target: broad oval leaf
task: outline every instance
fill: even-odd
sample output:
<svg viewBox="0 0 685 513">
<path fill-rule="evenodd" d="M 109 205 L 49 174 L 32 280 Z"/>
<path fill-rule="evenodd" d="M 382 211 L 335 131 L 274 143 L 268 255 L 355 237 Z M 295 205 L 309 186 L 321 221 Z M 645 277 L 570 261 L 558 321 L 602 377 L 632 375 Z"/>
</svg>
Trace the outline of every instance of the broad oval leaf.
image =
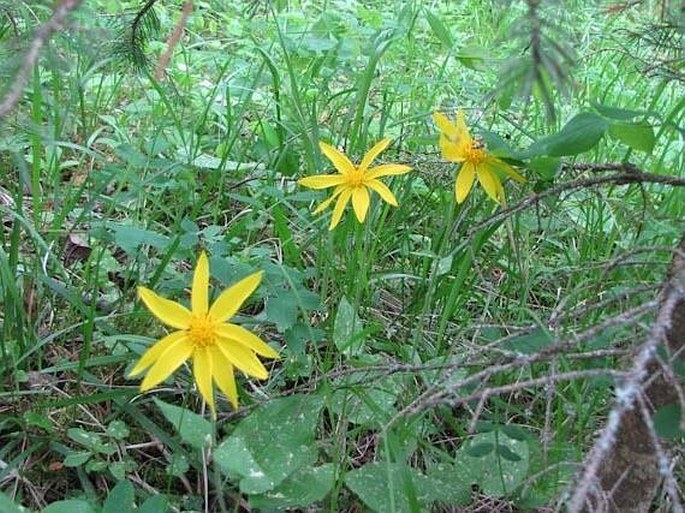
<svg viewBox="0 0 685 513">
<path fill-rule="evenodd" d="M 557 133 L 541 139 L 532 144 L 528 151 L 528 156 L 532 157 L 544 155 L 552 157 L 571 156 L 586 152 L 597 145 L 609 127 L 608 121 L 599 115 L 589 112 L 581 112 L 574 117 Z"/>
<path fill-rule="evenodd" d="M 42 510 L 42 513 L 96 513 L 96 509 L 87 502 L 82 500 L 64 500 L 52 503 Z"/>
<path fill-rule="evenodd" d="M 318 396 L 306 395 L 295 395 L 273 400 L 261 406 L 240 422 L 231 435 L 221 442 L 214 453 L 214 458 L 223 472 L 233 478 L 238 478 L 241 492 L 248 494 L 262 494 L 274 489 L 300 469 L 314 464 L 318 456 L 318 452 L 315 441 L 315 431 L 318 424 L 318 416 L 324 402 Z"/>
<path fill-rule="evenodd" d="M 615 122 L 609 126 L 609 135 L 613 138 L 617 139 L 631 148 L 635 150 L 651 154 L 656 142 L 656 138 L 652 126 L 647 123 L 637 123 Z"/>
<path fill-rule="evenodd" d="M 132 512 L 134 508 L 135 493 L 133 485 L 128 480 L 121 480 L 111 491 L 104 502 L 103 509 L 103 513 L 117 513 Z"/>
</svg>

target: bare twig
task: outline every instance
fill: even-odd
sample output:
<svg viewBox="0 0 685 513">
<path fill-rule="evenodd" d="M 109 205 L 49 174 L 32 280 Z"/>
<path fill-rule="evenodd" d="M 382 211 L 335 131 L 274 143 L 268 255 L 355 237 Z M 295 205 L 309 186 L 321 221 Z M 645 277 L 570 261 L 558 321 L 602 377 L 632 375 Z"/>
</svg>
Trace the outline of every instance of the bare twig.
<svg viewBox="0 0 685 513">
<path fill-rule="evenodd" d="M 167 42 L 167 48 L 164 53 L 160 56 L 155 73 L 155 79 L 159 81 L 162 79 L 169 62 L 174 51 L 183 34 L 187 20 L 193 9 L 193 3 L 191 0 L 187 0 L 183 5 L 180 18 Z"/>
<path fill-rule="evenodd" d="M 572 192 L 578 190 L 590 188 L 600 185 L 612 183 L 618 185 L 624 185 L 646 183 L 658 183 L 681 187 L 685 187 L 685 178 L 675 176 L 655 174 L 636 170 L 589 178 L 584 178 L 560 184 L 545 190 L 535 195 L 529 196 L 517 203 L 496 213 L 483 221 L 472 226 L 467 235 L 468 241 L 477 234 L 481 233 L 483 229 L 527 208 L 538 203 L 545 198 L 559 195 L 565 192 Z"/>
<path fill-rule="evenodd" d="M 634 361 L 633 368 L 628 377 L 616 390 L 616 401 L 605 426 L 586 459 L 583 473 L 574 491 L 569 504 L 569 512 L 579 513 L 585 510 L 589 497 L 597 483 L 600 468 L 615 444 L 624 417 L 634 409 L 645 389 L 645 383 L 650 376 L 650 369 L 657 355 L 657 347 L 667 341 L 677 307 L 685 300 L 685 269 L 681 268 L 683 260 L 678 252 L 674 260 L 675 264 L 674 275 L 665 288 L 663 300 L 650 334 L 642 346 Z M 663 462 L 660 457 L 659 446 L 652 443 L 661 469 Z M 651 420 L 642 419 L 648 431 L 653 431 Z M 680 247 L 680 252 L 685 246 L 685 240 Z"/>
<path fill-rule="evenodd" d="M 53 34 L 63 29 L 66 18 L 73 11 L 81 4 L 82 0 L 62 0 L 54 9 L 53 14 L 47 22 L 37 29 L 16 75 L 5 96 L 0 103 L 0 121 L 9 114 L 20 100 L 30 74 L 35 65 L 40 53 L 41 49 Z"/>
</svg>

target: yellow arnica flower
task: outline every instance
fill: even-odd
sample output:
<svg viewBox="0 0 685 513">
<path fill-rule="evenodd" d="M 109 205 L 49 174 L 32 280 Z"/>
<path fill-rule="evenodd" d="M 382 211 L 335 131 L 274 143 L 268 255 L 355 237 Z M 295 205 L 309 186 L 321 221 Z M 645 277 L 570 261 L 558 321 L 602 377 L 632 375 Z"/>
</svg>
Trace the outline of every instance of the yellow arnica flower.
<svg viewBox="0 0 685 513">
<path fill-rule="evenodd" d="M 177 330 L 164 337 L 147 350 L 131 371 L 129 377 L 137 376 L 147 370 L 147 374 L 141 384 L 141 391 L 147 391 L 163 381 L 188 359 L 193 360 L 193 374 L 198 389 L 215 416 L 215 404 L 213 392 L 213 382 L 226 395 L 235 409 L 239 406 L 234 374 L 234 367 L 250 376 L 263 380 L 268 378 L 268 373 L 256 355 L 277 359 L 279 354 L 253 333 L 237 325 L 227 322 L 239 309 L 244 302 L 259 286 L 263 273 L 257 272 L 243 279 L 222 292 L 210 308 L 208 300 L 209 268 L 207 255 L 203 252 L 200 256 L 194 273 L 191 296 L 191 309 L 160 296 L 145 287 L 138 287 L 139 296 L 150 311 L 162 322 Z"/>
<path fill-rule="evenodd" d="M 312 176 L 301 179 L 297 182 L 306 187 L 317 189 L 335 187 L 331 196 L 323 202 L 315 209 L 314 213 L 318 213 L 327 208 L 333 201 L 337 199 L 334 209 L 329 230 L 333 230 L 339 223 L 346 206 L 351 200 L 357 219 L 363 223 L 370 205 L 370 190 L 376 191 L 382 199 L 391 205 L 397 206 L 397 200 L 388 187 L 377 179 L 384 176 L 405 174 L 412 169 L 408 166 L 397 164 L 384 164 L 369 168 L 374 159 L 389 146 L 391 140 L 386 138 L 374 145 L 366 154 L 358 167 L 352 164 L 350 160 L 341 152 L 332 146 L 323 142 L 319 143 L 322 152 L 333 164 L 339 174 Z"/>
<path fill-rule="evenodd" d="M 455 187 L 456 200 L 459 204 L 465 200 L 471 190 L 476 177 L 489 197 L 499 204 L 503 203 L 505 199 L 504 192 L 497 170 L 501 171 L 521 184 L 527 181 L 507 163 L 488 153 L 482 140 L 472 138 L 466 124 L 463 112 L 458 111 L 456 124 L 439 112 L 434 112 L 433 118 L 441 132 L 439 142 L 443 158 L 449 161 L 461 163 L 461 168 L 456 178 Z"/>
</svg>

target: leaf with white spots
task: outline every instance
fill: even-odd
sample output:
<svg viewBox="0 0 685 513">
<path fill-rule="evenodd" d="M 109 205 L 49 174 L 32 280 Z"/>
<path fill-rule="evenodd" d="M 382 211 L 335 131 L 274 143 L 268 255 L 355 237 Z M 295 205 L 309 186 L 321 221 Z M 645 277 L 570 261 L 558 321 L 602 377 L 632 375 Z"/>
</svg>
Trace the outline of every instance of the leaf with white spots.
<svg viewBox="0 0 685 513">
<path fill-rule="evenodd" d="M 456 471 L 456 467 L 444 465 L 427 476 L 418 470 L 404 464 L 388 462 L 373 462 L 365 465 L 348 473 L 344 483 L 373 511 L 379 513 L 412 511 L 418 502 L 421 511 L 431 511 L 433 503 L 449 504 L 453 506 L 467 503 L 470 497 L 470 479 L 467 472 Z"/>
<path fill-rule="evenodd" d="M 529 467 L 529 448 L 527 442 L 511 438 L 499 429 L 477 434 L 459 449 L 455 457 L 455 462 L 471 469 L 475 481 L 485 494 L 495 497 L 499 497 L 509 494 L 520 485 L 527 475 Z M 490 447 L 489 451 L 480 451 L 484 447 Z"/>
<path fill-rule="evenodd" d="M 315 443 L 315 432 L 323 401 L 317 396 L 294 395 L 289 397 L 273 400 L 256 409 L 251 415 L 241 421 L 231 435 L 220 444 L 214 454 L 215 459 L 222 471 L 232 478 L 238 479 L 240 491 L 247 494 L 261 494 L 273 489 L 302 467 L 313 465 L 319 455 Z"/>
<path fill-rule="evenodd" d="M 334 482 L 334 465 L 329 463 L 320 466 L 303 468 L 285 480 L 278 486 L 262 495 L 255 495 L 250 498 L 250 506 L 261 511 L 289 508 L 305 508 L 316 502 L 321 501 L 332 489 Z"/>
</svg>

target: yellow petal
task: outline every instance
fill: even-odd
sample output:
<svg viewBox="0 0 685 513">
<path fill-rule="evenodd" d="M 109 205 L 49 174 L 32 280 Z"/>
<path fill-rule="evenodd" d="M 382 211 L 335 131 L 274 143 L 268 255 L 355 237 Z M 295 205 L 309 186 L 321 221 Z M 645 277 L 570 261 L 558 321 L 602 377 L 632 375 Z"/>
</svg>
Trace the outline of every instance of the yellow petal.
<svg viewBox="0 0 685 513">
<path fill-rule="evenodd" d="M 484 165 L 478 166 L 477 173 L 478 179 L 481 185 L 490 198 L 496 202 L 501 203 L 500 191 L 502 190 L 501 183 L 499 183 L 499 178 L 489 169 Z"/>
<path fill-rule="evenodd" d="M 213 304 L 209 311 L 209 316 L 218 323 L 223 323 L 234 315 L 240 308 L 245 301 L 258 287 L 263 277 L 263 272 L 261 271 L 252 274 L 233 285 L 224 291 Z"/>
<path fill-rule="evenodd" d="M 339 185 L 345 182 L 345 176 L 338 174 L 336 175 L 320 175 L 303 178 L 298 180 L 298 184 L 313 189 L 322 189 Z"/>
<path fill-rule="evenodd" d="M 214 364 L 213 378 L 218 387 L 227 398 L 234 408 L 238 410 L 238 397 L 233 368 L 230 362 L 216 346 L 210 349 Z"/>
<path fill-rule="evenodd" d="M 263 380 L 268 378 L 268 372 L 256 356 L 254 352 L 237 343 L 226 341 L 219 341 L 217 344 L 218 347 L 231 364 L 244 373 L 258 379 Z"/>
<path fill-rule="evenodd" d="M 320 142 L 319 145 L 321 150 L 324 154 L 333 164 L 338 171 L 344 175 L 351 173 L 355 170 L 355 167 L 345 155 L 334 147 L 323 142 Z"/>
<path fill-rule="evenodd" d="M 495 177 L 496 179 L 496 185 L 498 198 L 500 198 L 500 202 L 499 203 L 504 205 L 506 208 L 505 195 L 504 190 L 501 181 L 497 178 L 499 177 Z"/>
<path fill-rule="evenodd" d="M 439 144 L 443 158 L 448 161 L 455 162 L 459 163 L 465 161 L 465 155 L 463 149 L 461 145 L 449 140 L 445 137 L 441 135 L 439 140 Z"/>
<path fill-rule="evenodd" d="M 503 172 L 519 183 L 525 183 L 526 179 L 521 175 L 511 166 L 507 163 L 495 157 L 489 156 L 485 163 L 495 169 L 499 170 Z"/>
<path fill-rule="evenodd" d="M 141 391 L 147 391 L 166 379 L 182 364 L 192 355 L 194 347 L 192 343 L 187 338 L 183 338 L 172 345 L 160 356 L 148 372 L 140 387 Z"/>
<path fill-rule="evenodd" d="M 361 187 L 356 187 L 353 192 L 352 197 L 352 202 L 354 211 L 359 222 L 363 223 L 369 208 L 370 200 L 368 189 L 363 186 Z"/>
<path fill-rule="evenodd" d="M 129 377 L 133 377 L 141 373 L 155 362 L 168 348 L 187 336 L 186 331 L 176 331 L 164 337 L 149 348 L 146 351 L 128 375 Z"/>
<path fill-rule="evenodd" d="M 191 296 L 191 309 L 193 314 L 204 316 L 208 310 L 208 297 L 209 269 L 208 260 L 205 252 L 202 252 L 198 260 L 194 273 Z"/>
<path fill-rule="evenodd" d="M 388 203 L 393 206 L 397 206 L 397 201 L 395 197 L 388 187 L 383 183 L 379 181 L 374 179 L 375 180 L 368 180 L 366 183 L 367 186 L 378 193 L 384 201 Z"/>
<path fill-rule="evenodd" d="M 329 227 L 329 231 L 334 229 L 338 225 L 340 221 L 345 208 L 350 199 L 352 195 L 352 188 L 345 188 L 341 193 L 338 198 L 335 206 L 333 212 L 330 226 Z"/>
<path fill-rule="evenodd" d="M 433 119 L 436 124 L 438 128 L 448 139 L 453 140 L 457 139 L 457 128 L 453 122 L 443 114 L 437 111 L 433 113 Z"/>
<path fill-rule="evenodd" d="M 241 344 L 247 348 L 262 356 L 270 358 L 279 358 L 278 352 L 273 349 L 257 336 L 248 330 L 240 326 L 229 323 L 224 323 L 217 326 L 216 331 L 219 336 L 223 339 L 229 340 Z"/>
<path fill-rule="evenodd" d="M 183 306 L 173 301 L 163 298 L 155 293 L 151 290 L 144 287 L 138 287 L 138 292 L 141 299 L 151 312 L 155 316 L 164 323 L 172 327 L 183 330 L 188 328 L 191 320 L 191 312 Z"/>
<path fill-rule="evenodd" d="M 373 179 L 385 176 L 398 175 L 405 174 L 413 169 L 409 166 L 397 164 L 383 164 L 370 169 L 367 173 L 365 177 L 367 179 Z"/>
<path fill-rule="evenodd" d="M 193 374 L 198 390 L 212 411 L 212 413 L 215 417 L 215 406 L 212 385 L 212 378 L 213 372 L 212 359 L 208 350 L 206 347 L 196 349 L 193 355 Z"/>
<path fill-rule="evenodd" d="M 458 174 L 455 184 L 455 189 L 456 199 L 458 203 L 462 203 L 468 195 L 473 185 L 475 178 L 475 166 L 469 162 L 465 162 L 462 166 Z"/>
<path fill-rule="evenodd" d="M 366 154 L 363 159 L 359 167 L 359 169 L 365 172 L 371 164 L 374 159 L 383 151 L 389 146 L 391 142 L 391 138 L 384 138 L 384 139 L 375 144 Z"/>
<path fill-rule="evenodd" d="M 335 188 L 331 196 L 322 202 L 313 212 L 313 214 L 317 214 L 326 209 L 337 197 L 347 186 L 342 185 Z"/>
<path fill-rule="evenodd" d="M 467 143 L 470 145 L 472 141 L 467 124 L 466 125 L 465 117 L 463 111 L 459 110 L 457 114 L 457 119 L 456 126 L 457 132 L 455 140 L 461 143 Z"/>
</svg>

